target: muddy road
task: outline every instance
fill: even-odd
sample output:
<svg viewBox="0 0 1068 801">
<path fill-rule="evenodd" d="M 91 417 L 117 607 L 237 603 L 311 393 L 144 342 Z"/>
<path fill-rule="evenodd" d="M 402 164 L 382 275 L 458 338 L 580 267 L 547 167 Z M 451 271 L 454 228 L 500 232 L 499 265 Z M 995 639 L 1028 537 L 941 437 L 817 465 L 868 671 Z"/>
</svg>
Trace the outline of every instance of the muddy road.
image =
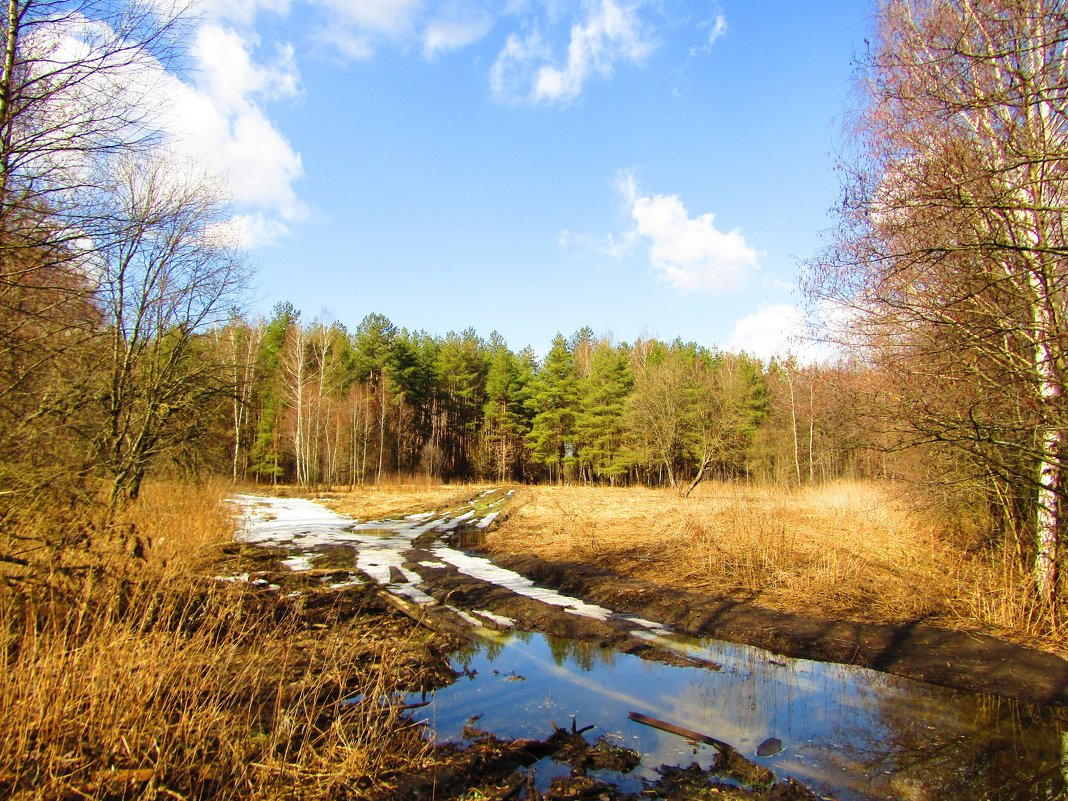
<svg viewBox="0 0 1068 801">
<path fill-rule="evenodd" d="M 468 642 L 451 656 L 459 679 L 418 703 L 429 702 L 415 713 L 441 742 L 471 743 L 485 738 L 535 742 L 550 732 L 590 732 L 570 742 L 639 755 L 634 766 L 576 768 L 571 760 L 546 757 L 533 764 L 525 797 L 565 786 L 555 797 L 651 797 L 669 777 L 739 796 L 855 798 L 1058 798 L 1064 791 L 1068 749 L 1062 704 L 1067 699 L 1068 668 L 1062 660 L 993 640 L 915 625 L 895 628 L 808 619 L 642 584 L 600 571 L 595 565 L 548 564 L 516 556 L 497 563 L 476 550 L 479 535 L 504 511 L 511 493 L 491 490 L 458 507 L 391 520 L 358 522 L 305 499 L 240 496 L 245 521 L 239 539 L 279 550 L 287 567 L 332 588 L 373 584 L 410 617 Z M 681 790 L 658 797 L 705 797 Z"/>
</svg>

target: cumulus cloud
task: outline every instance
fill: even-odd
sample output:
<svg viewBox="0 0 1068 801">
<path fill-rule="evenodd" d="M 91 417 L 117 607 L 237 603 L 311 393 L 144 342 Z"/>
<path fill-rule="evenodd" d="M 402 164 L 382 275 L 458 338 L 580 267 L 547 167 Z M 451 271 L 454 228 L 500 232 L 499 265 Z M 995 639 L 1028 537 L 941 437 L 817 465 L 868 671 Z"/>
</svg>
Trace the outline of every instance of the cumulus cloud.
<svg viewBox="0 0 1068 801">
<path fill-rule="evenodd" d="M 764 308 L 737 321 L 726 349 L 736 352 L 744 352 L 766 361 L 776 356 L 783 357 L 791 353 L 797 355 L 806 331 L 805 314 L 795 306 L 787 304 L 776 304 Z"/>
<path fill-rule="evenodd" d="M 740 230 L 722 231 L 716 227 L 714 213 L 706 213 L 692 218 L 678 195 L 643 195 L 632 173 L 623 172 L 617 179 L 617 188 L 627 205 L 635 226 L 620 240 L 613 238 L 612 243 L 634 246 L 640 243 L 647 243 L 650 262 L 659 277 L 681 291 L 726 292 L 739 288 L 748 275 L 759 270 L 759 253 L 746 242 Z"/>
<path fill-rule="evenodd" d="M 820 336 L 831 326 L 840 326 L 847 322 L 848 312 L 840 307 L 833 307 L 826 304 L 820 305 L 809 314 L 796 306 L 789 304 L 775 304 L 763 308 L 737 321 L 727 346 L 727 350 L 747 353 L 765 361 L 792 356 L 803 365 L 832 361 L 841 355 L 842 349 Z"/>
<path fill-rule="evenodd" d="M 298 93 L 299 79 L 292 45 L 277 46 L 274 64 L 254 63 L 250 50 L 255 42 L 243 36 L 233 29 L 214 24 L 205 24 L 197 31 L 192 48 L 192 53 L 199 68 L 198 82 L 226 111 L 240 109 L 255 100 L 270 100 L 294 96 Z"/>
<path fill-rule="evenodd" d="M 294 184 L 304 174 L 300 156 L 269 118 L 264 107 L 267 102 L 297 96 L 300 82 L 291 46 L 279 46 L 269 63 L 255 60 L 256 38 L 216 23 L 206 23 L 197 30 L 190 52 L 198 69 L 189 83 L 168 72 L 158 77 L 168 100 L 157 123 L 169 136 L 173 148 L 225 182 L 240 213 L 235 224 L 241 242 L 248 247 L 269 243 L 285 232 L 290 224 L 306 219 L 310 212 L 297 195 Z"/>
<path fill-rule="evenodd" d="M 556 58 L 537 29 L 522 37 L 513 34 L 507 40 L 491 70 L 491 86 L 498 99 L 549 103 L 569 101 L 577 97 L 592 76 L 610 77 L 619 63 L 637 64 L 643 61 L 656 46 L 652 28 L 642 18 L 643 2 L 623 3 L 614 0 L 599 0 L 585 3 L 583 17 L 572 24 L 565 58 Z"/>
</svg>

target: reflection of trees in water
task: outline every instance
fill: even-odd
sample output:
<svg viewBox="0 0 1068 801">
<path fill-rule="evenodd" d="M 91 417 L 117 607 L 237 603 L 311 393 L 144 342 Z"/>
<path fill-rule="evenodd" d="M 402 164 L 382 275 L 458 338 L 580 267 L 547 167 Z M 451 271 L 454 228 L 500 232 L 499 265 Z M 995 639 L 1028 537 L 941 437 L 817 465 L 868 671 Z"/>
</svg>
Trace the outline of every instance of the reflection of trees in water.
<svg viewBox="0 0 1068 801">
<path fill-rule="evenodd" d="M 788 659 L 759 650 L 746 648 L 724 661 L 721 671 L 700 674 L 687 697 L 678 699 L 683 708 L 696 710 L 721 732 L 721 739 L 775 736 L 804 740 L 814 735 L 823 740 L 837 741 L 852 734 L 853 730 L 880 727 L 876 701 L 882 685 L 869 682 L 881 674 L 861 674 L 858 669 L 848 666 Z"/>
<path fill-rule="evenodd" d="M 468 669 L 472 660 L 477 656 L 484 655 L 488 661 L 493 662 L 503 652 L 508 640 L 504 638 L 499 639 L 493 638 L 482 638 L 461 642 L 452 653 L 453 664 L 459 665 L 461 671 Z"/>
<path fill-rule="evenodd" d="M 1009 699 L 962 694 L 918 684 L 901 678 L 845 666 L 782 659 L 757 651 L 744 651 L 725 661 L 721 673 L 708 672 L 692 683 L 688 694 L 678 697 L 678 715 L 699 715 L 705 728 L 728 742 L 775 735 L 804 752 L 815 781 L 849 785 L 862 796 L 948 801 L 1044 801 L 1068 797 L 1068 786 L 1063 771 L 1068 765 L 1062 754 L 1063 727 L 1043 717 L 1039 709 Z"/>
<path fill-rule="evenodd" d="M 589 672 L 600 666 L 612 666 L 616 663 L 617 652 L 611 649 L 602 647 L 596 644 L 568 638 L 545 636 L 553 659 L 558 666 L 563 666 L 570 661 L 582 671 Z"/>
<path fill-rule="evenodd" d="M 1063 799 L 1068 788 L 1063 772 L 1062 727 L 1035 707 L 1010 699 L 986 696 L 950 698 L 948 703 L 929 702 L 924 708 L 909 698 L 888 696 L 881 699 L 880 714 L 885 728 L 881 736 L 844 743 L 843 750 L 868 771 L 869 776 L 887 775 L 887 783 L 897 797 L 949 801 L 1048 801 Z"/>
</svg>

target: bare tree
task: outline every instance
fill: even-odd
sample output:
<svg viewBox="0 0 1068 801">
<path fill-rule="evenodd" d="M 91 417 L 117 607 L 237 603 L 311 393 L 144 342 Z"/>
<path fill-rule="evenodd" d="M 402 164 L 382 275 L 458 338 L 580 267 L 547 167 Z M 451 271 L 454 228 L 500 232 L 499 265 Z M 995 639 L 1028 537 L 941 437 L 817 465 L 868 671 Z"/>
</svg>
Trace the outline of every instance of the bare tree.
<svg viewBox="0 0 1068 801">
<path fill-rule="evenodd" d="M 1031 534 L 1030 558 L 1037 595 L 1049 606 L 1055 601 L 1064 520 L 1066 411 L 1064 398 L 1066 265 L 1065 224 L 1068 196 L 1068 6 L 1063 0 L 889 0 L 881 5 L 878 31 L 864 83 L 868 103 L 860 119 L 860 144 L 840 212 L 837 242 L 815 270 L 815 293 L 851 307 L 869 360 L 887 373 L 880 397 L 896 414 L 886 422 L 901 442 L 948 448 L 977 477 L 993 477 L 1004 513 Z"/>
<path fill-rule="evenodd" d="M 176 419 L 197 409 L 208 395 L 219 393 L 224 379 L 218 365 L 195 352 L 196 338 L 224 319 L 243 286 L 244 271 L 228 241 L 221 220 L 223 208 L 213 184 L 174 167 L 174 161 L 163 154 L 153 159 L 121 159 L 114 165 L 109 212 L 99 217 L 109 223 L 108 239 L 94 242 L 91 250 L 99 273 L 98 301 L 104 313 L 108 346 L 106 381 L 100 395 L 105 423 L 97 439 L 98 460 L 111 478 L 109 509 L 136 495 L 151 459 L 171 446 L 168 435 Z"/>
</svg>

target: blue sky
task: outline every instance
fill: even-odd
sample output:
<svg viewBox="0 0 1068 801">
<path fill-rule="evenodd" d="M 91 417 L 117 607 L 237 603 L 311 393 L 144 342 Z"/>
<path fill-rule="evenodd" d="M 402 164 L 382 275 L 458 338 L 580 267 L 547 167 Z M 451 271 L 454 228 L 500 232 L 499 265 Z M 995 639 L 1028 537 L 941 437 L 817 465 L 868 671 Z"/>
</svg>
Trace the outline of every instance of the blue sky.
<svg viewBox="0 0 1068 801">
<path fill-rule="evenodd" d="M 190 146 L 206 166 L 227 178 L 250 260 L 258 268 L 252 312 L 266 315 L 276 301 L 290 300 L 308 321 L 321 315 L 353 327 L 369 312 L 382 312 L 398 325 L 439 334 L 472 326 L 484 337 L 496 329 L 515 350 L 529 344 L 542 354 L 557 331 L 568 334 L 585 324 L 622 342 L 649 335 L 771 355 L 800 324 L 796 263 L 817 251 L 839 188 L 833 167 L 852 101 L 852 57 L 863 49 L 871 14 L 869 3 L 646 0 L 439 2 L 412 0 L 208 0 L 193 35 L 188 65 L 172 106 Z"/>
</svg>

